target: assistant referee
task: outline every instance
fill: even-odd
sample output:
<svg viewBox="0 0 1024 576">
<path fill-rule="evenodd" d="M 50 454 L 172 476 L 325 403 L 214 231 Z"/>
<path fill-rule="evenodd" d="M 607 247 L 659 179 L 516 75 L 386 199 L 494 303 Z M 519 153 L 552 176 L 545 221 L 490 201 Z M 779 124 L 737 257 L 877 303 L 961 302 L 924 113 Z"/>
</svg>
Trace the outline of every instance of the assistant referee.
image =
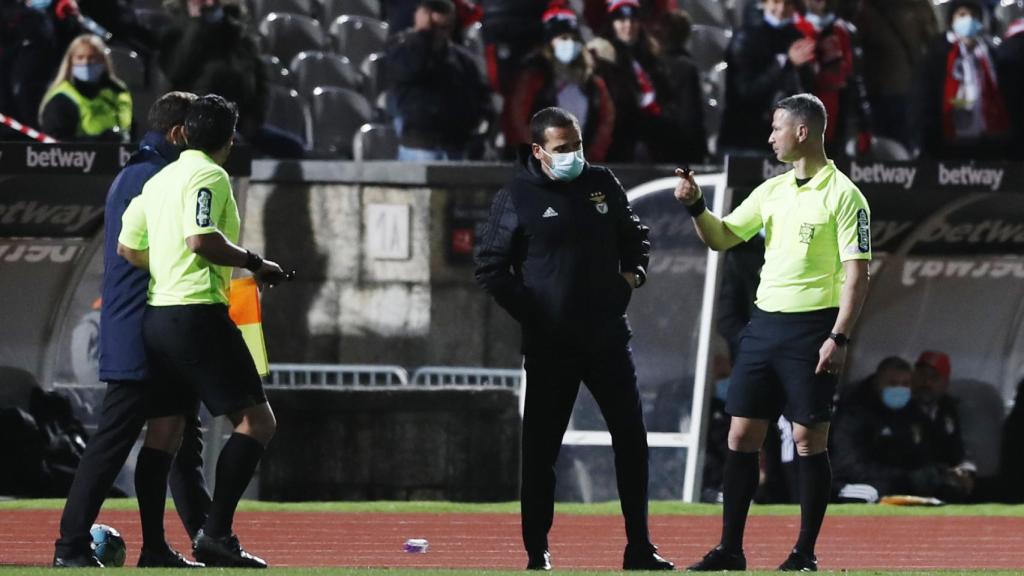
<svg viewBox="0 0 1024 576">
<path fill-rule="evenodd" d="M 686 206 L 701 239 L 713 250 L 727 250 L 765 230 L 765 259 L 752 318 L 740 336 L 736 363 L 731 374 L 726 409 L 731 417 L 723 490 L 723 529 L 720 544 L 688 569 L 697 571 L 746 570 L 742 544 L 746 517 L 759 480 L 758 454 L 769 426 L 782 414 L 791 422 L 798 455 L 801 528 L 795 547 L 779 569 L 785 571 L 816 571 L 815 545 L 831 492 L 831 471 L 826 450 L 836 379 L 844 360 L 848 338 L 865 298 L 868 281 L 868 262 L 871 258 L 869 206 L 860 191 L 825 155 L 823 139 L 827 118 L 822 102 L 811 94 L 800 94 L 783 99 L 775 105 L 769 142 L 779 161 L 793 165 L 793 169 L 760 185 L 730 214 L 721 220 L 706 209 L 705 201 L 690 171 L 676 170 L 680 178 L 674 196 Z"/>
<path fill-rule="evenodd" d="M 143 323 L 143 339 L 159 386 L 175 389 L 181 413 L 190 413 L 200 398 L 212 415 L 227 415 L 236 428 L 218 457 L 215 488 L 208 519 L 193 541 L 193 556 L 208 566 L 264 568 L 267 563 L 244 550 L 231 530 L 234 511 L 277 425 L 264 393 L 261 380 L 241 334 L 228 315 L 228 292 L 232 267 L 243 267 L 253 272 L 258 282 L 271 285 L 284 278 L 281 267 L 237 245 L 241 222 L 226 171 L 221 167 L 230 153 L 238 115 L 236 106 L 219 96 L 209 95 L 198 98 L 191 106 L 183 130 L 188 149 L 147 183 L 141 195 L 135 198 L 123 215 L 118 253 L 137 266 L 149 268 L 151 279 Z"/>
</svg>

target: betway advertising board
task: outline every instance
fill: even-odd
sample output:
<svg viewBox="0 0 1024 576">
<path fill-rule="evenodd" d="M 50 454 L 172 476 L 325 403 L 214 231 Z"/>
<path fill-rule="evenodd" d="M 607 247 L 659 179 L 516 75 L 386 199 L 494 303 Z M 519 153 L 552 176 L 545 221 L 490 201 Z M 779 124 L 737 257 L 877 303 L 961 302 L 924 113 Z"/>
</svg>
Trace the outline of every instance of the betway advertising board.
<svg viewBox="0 0 1024 576">
<path fill-rule="evenodd" d="M 836 164 L 863 192 L 871 206 L 873 251 L 894 253 L 904 248 L 908 253 L 923 255 L 1024 254 L 1024 166 L 1019 163 L 931 162 L 878 162 L 858 160 L 841 160 Z M 728 186 L 734 190 L 733 200 L 735 207 L 761 182 L 791 169 L 770 158 L 730 158 L 727 163 Z"/>
<path fill-rule="evenodd" d="M 20 142 L 16 143 L 0 143 L 0 237 L 89 237 L 101 227 L 106 193 L 114 177 L 129 160 L 136 149 L 136 145 L 96 144 L 34 144 Z M 227 167 L 232 176 L 248 175 L 250 171 L 250 158 L 247 151 L 233 152 Z"/>
</svg>

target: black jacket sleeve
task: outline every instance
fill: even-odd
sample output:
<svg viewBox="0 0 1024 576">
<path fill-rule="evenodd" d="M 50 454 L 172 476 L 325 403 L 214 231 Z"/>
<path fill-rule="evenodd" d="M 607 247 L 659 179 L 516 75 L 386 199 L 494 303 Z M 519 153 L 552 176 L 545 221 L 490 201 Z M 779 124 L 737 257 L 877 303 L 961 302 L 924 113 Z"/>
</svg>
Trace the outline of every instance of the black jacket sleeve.
<svg viewBox="0 0 1024 576">
<path fill-rule="evenodd" d="M 480 243 L 476 248 L 475 260 L 476 266 L 475 277 L 479 285 L 494 298 L 496 302 L 518 321 L 523 322 L 526 317 L 528 306 L 528 298 L 521 278 L 513 267 L 521 260 L 522 240 L 518 217 L 510 192 L 506 189 L 501 189 L 495 197 Z"/>
<path fill-rule="evenodd" d="M 609 170 L 608 175 L 613 184 L 614 193 L 620 196 L 620 207 L 618 217 L 618 237 L 620 260 L 620 270 L 624 272 L 635 272 L 638 277 L 638 287 L 646 281 L 646 273 L 649 263 L 651 245 L 649 239 L 650 228 L 643 225 L 631 208 L 622 185 L 614 175 Z"/>
<path fill-rule="evenodd" d="M 388 60 L 391 76 L 390 80 L 398 84 L 421 83 L 426 82 L 436 66 L 437 52 L 432 45 L 432 38 L 431 31 L 423 31 L 409 32 L 398 40 L 389 53 Z"/>
<path fill-rule="evenodd" d="M 40 114 L 40 124 L 43 132 L 59 140 L 71 140 L 76 138 L 79 122 L 79 113 L 78 108 L 72 100 L 63 94 L 57 94 L 47 102 Z"/>
</svg>

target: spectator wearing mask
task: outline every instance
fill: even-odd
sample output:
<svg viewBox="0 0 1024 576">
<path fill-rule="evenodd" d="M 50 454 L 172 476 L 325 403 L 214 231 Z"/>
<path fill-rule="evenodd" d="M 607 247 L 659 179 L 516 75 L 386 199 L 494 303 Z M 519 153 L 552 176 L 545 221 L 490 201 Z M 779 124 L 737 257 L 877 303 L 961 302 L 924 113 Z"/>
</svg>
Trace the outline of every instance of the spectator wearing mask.
<svg viewBox="0 0 1024 576">
<path fill-rule="evenodd" d="M 507 97 L 511 92 L 522 62 L 529 53 L 545 42 L 541 19 L 547 8 L 548 0 L 487 0 L 482 3 L 482 33 L 485 44 L 486 65 L 491 88 Z"/>
<path fill-rule="evenodd" d="M 1018 104 L 1024 101 L 1024 0 L 1018 0 L 1012 7 L 1012 13 L 1017 17 L 1009 22 L 1002 41 L 995 55 L 1000 87 L 1006 103 L 1019 103 L 1008 107 L 1012 132 L 1013 145 L 1011 155 L 1015 159 L 1024 159 L 1024 106 Z"/>
<path fill-rule="evenodd" d="M 562 0 L 554 0 L 542 18 L 547 43 L 534 52 L 526 61 L 504 110 L 504 126 L 508 145 L 530 144 L 529 123 L 533 115 L 544 108 L 556 107 L 569 111 L 580 120 L 585 156 L 595 162 L 604 162 L 611 144 L 615 115 L 615 108 L 604 79 L 595 72 L 594 58 L 584 46 L 580 35 L 577 16 Z"/>
<path fill-rule="evenodd" d="M 41 12 L 31 9 L 22 0 L 0 0 L 0 112 L 26 125 L 36 126 L 39 107 L 59 58 L 51 25 Z M 0 137 L 9 136 L 5 132 Z"/>
<path fill-rule="evenodd" d="M 660 57 L 660 50 L 656 42 L 639 21 L 639 0 L 608 0 L 608 13 L 611 25 L 606 30 L 604 36 L 612 45 L 615 51 L 615 59 L 607 67 L 611 69 L 606 75 L 614 85 L 612 93 L 616 111 L 616 119 L 612 146 L 607 159 L 611 162 L 631 162 L 635 160 L 661 159 L 671 152 L 670 143 L 674 131 L 666 124 L 665 107 L 671 96 Z"/>
<path fill-rule="evenodd" d="M 775 102 L 788 95 L 806 91 L 810 69 L 815 57 L 815 42 L 804 37 L 794 24 L 796 9 L 794 0 L 764 0 L 761 10 L 761 18 L 749 21 L 734 33 L 727 52 L 726 96 L 718 147 L 723 153 L 767 154 L 769 150 L 764 135 L 771 132 L 771 116 Z"/>
<path fill-rule="evenodd" d="M 963 472 L 945 460 L 937 458 L 928 424 L 912 397 L 913 371 L 906 361 L 898 357 L 889 357 L 880 362 L 874 374 L 857 386 L 853 392 L 839 403 L 833 422 L 832 441 L 834 484 L 841 500 L 873 502 L 883 495 L 908 494 L 921 496 L 964 497 L 968 492 L 962 479 Z"/>
<path fill-rule="evenodd" d="M 415 161 L 460 160 L 465 158 L 478 126 L 491 117 L 491 101 L 487 84 L 475 61 L 468 51 L 450 40 L 455 12 L 452 0 L 423 0 L 417 9 L 413 28 L 403 33 L 389 49 L 387 61 L 395 95 L 396 119 L 400 128 L 399 160 Z"/>
<path fill-rule="evenodd" d="M 895 139 L 906 145 L 910 145 L 911 137 L 908 114 L 911 104 L 913 78 L 930 40 L 939 32 L 931 0 L 863 0 L 854 22 L 857 28 L 864 53 L 866 84 L 877 134 Z"/>
<path fill-rule="evenodd" d="M 667 156 L 656 155 L 664 159 L 684 164 L 701 163 L 707 157 L 707 138 L 704 122 L 704 99 L 699 68 L 686 48 L 692 31 L 692 22 L 688 13 L 681 10 L 672 10 L 661 16 L 659 28 L 661 44 L 664 48 L 663 62 L 671 97 L 666 103 L 665 116 L 671 120 L 675 138 Z"/>
<path fill-rule="evenodd" d="M 1001 93 L 992 49 L 984 35 L 983 8 L 976 0 L 955 0 L 948 4 L 947 30 L 933 41 L 927 53 L 917 81 L 918 105 L 911 108 L 917 112 L 916 130 L 922 154 L 935 159 L 991 159 L 1003 155 L 1009 140 L 1009 116 Z"/>
<path fill-rule="evenodd" d="M 132 98 L 124 84 L 115 74 L 104 42 L 95 35 L 82 35 L 72 41 L 62 59 L 56 76 L 43 99 L 39 114 L 41 130 L 59 140 L 107 140 L 126 142 L 130 139 L 132 119 Z"/>
<path fill-rule="evenodd" d="M 857 132 L 857 154 L 869 153 L 871 141 L 870 110 L 864 80 L 861 71 L 861 51 L 853 26 L 836 15 L 837 0 L 805 0 L 806 11 L 803 15 L 797 14 L 795 24 L 804 37 L 815 42 L 815 56 L 810 66 L 813 73 L 810 89 L 825 105 L 830 120 L 825 133 L 825 148 L 830 156 L 845 155 L 845 141 L 854 133 L 846 126 L 851 115 L 856 116 Z"/>
</svg>

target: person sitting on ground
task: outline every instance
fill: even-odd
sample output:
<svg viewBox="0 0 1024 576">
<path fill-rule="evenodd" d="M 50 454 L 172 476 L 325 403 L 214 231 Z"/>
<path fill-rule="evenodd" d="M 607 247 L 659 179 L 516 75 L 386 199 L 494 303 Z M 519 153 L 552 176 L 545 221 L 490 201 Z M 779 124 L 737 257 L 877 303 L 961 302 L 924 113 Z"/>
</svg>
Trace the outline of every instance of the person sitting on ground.
<svg viewBox="0 0 1024 576">
<path fill-rule="evenodd" d="M 56 76 L 43 99 L 39 113 L 39 119 L 42 131 L 59 140 L 93 141 L 98 140 L 108 140 L 126 142 L 130 140 L 132 121 L 132 98 L 125 85 L 116 75 L 105 44 L 99 37 L 87 34 L 79 36 L 72 41 L 62 59 Z"/>
</svg>

